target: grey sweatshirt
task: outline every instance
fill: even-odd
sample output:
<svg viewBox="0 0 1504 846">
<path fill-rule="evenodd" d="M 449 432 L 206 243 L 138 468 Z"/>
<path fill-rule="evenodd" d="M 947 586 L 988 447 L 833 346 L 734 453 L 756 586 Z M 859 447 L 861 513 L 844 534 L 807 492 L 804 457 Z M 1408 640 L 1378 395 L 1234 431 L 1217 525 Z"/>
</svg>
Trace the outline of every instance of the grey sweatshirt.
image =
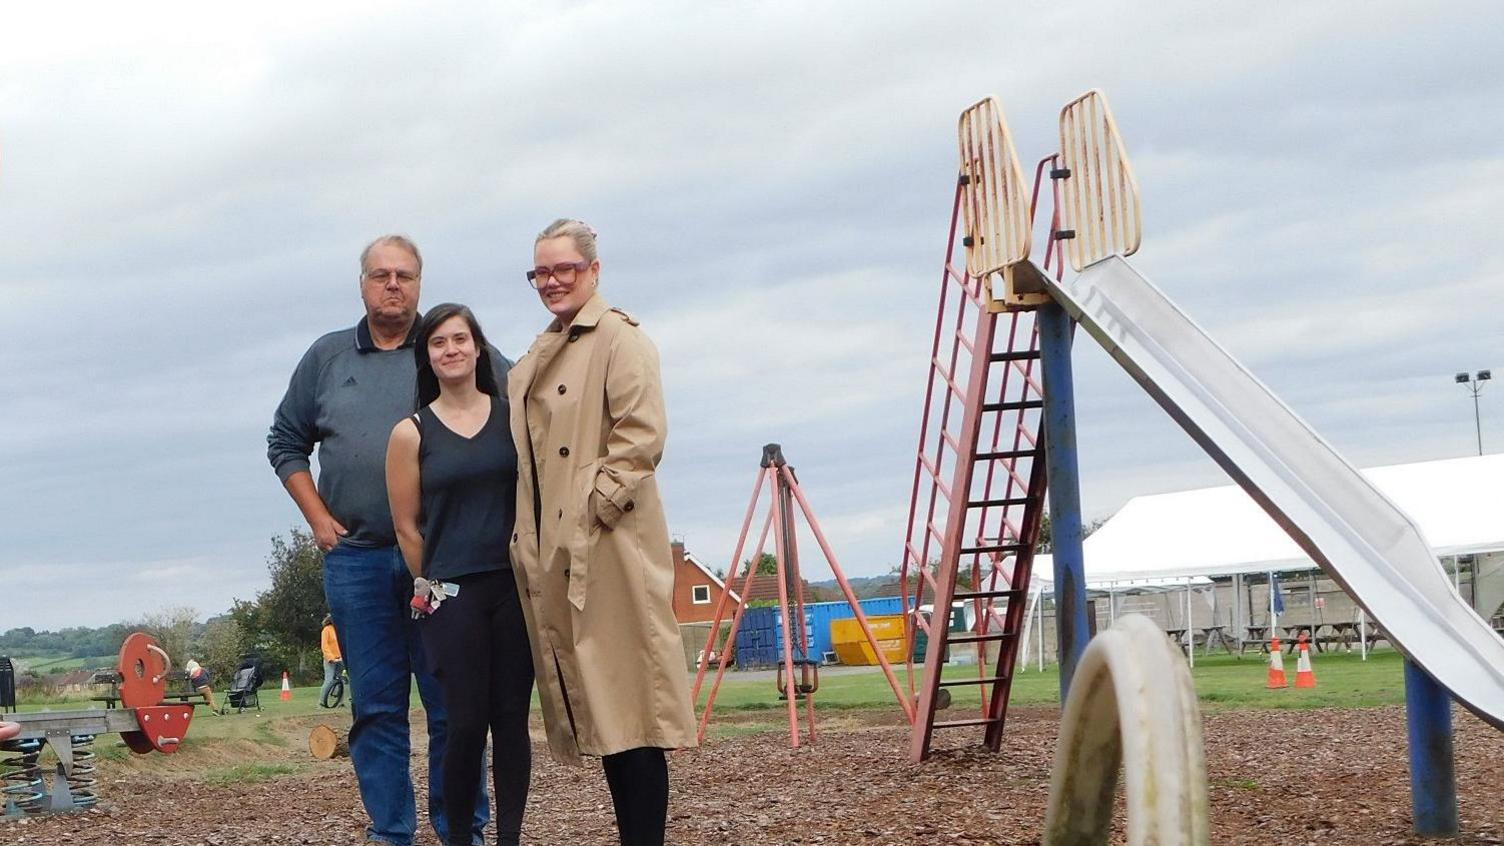
<svg viewBox="0 0 1504 846">
<path fill-rule="evenodd" d="M 397 421 L 415 412 L 416 366 L 412 345 L 416 337 L 416 325 L 400 349 L 382 350 L 375 346 L 364 318 L 355 327 L 326 334 L 313 343 L 295 369 L 286 394 L 276 410 L 268 436 L 268 459 L 283 483 L 294 473 L 310 470 L 310 457 L 317 443 L 320 470 L 316 487 L 332 514 L 349 532 L 343 543 L 368 548 L 394 545 L 396 541 L 385 484 L 385 453 L 390 434 Z M 490 356 L 503 402 L 510 361 L 491 348 Z"/>
</svg>

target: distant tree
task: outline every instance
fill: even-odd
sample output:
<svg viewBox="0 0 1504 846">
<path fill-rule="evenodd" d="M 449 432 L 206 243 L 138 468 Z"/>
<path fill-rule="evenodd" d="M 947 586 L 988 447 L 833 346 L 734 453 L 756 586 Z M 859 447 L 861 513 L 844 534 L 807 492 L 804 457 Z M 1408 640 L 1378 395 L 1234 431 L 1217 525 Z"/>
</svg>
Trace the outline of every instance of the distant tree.
<svg viewBox="0 0 1504 846">
<path fill-rule="evenodd" d="M 756 575 L 775 575 L 777 572 L 777 560 L 775 555 L 771 553 L 763 552 L 758 560 L 755 569 Z M 746 568 L 753 566 L 751 560 L 743 560 L 744 573 Z"/>
<path fill-rule="evenodd" d="M 1053 550 L 1053 537 L 1051 515 L 1046 511 L 1042 518 L 1038 538 L 1035 549 L 1036 553 L 1050 554 Z M 1100 518 L 1084 523 L 1082 527 L 1082 536 L 1083 540 L 1088 537 L 1101 527 L 1107 520 Z"/>
<path fill-rule="evenodd" d="M 248 651 L 249 645 L 239 624 L 232 616 L 221 616 L 208 623 L 196 649 L 200 662 L 227 686 L 243 654 Z"/>
<path fill-rule="evenodd" d="M 196 623 L 197 612 L 193 608 L 179 606 L 165 609 L 145 615 L 136 622 L 123 627 L 129 630 L 143 632 L 153 637 L 170 658 L 175 668 L 181 668 L 189 656 L 189 651 Z"/>
<path fill-rule="evenodd" d="M 271 588 L 258 594 L 254 601 L 236 600 L 230 614 L 241 631 L 241 642 L 246 648 L 258 650 L 273 670 L 288 669 L 304 679 L 311 678 L 311 668 L 321 666 L 317 656 L 321 623 L 327 609 L 322 586 L 323 552 L 319 550 L 310 532 L 294 527 L 286 539 L 275 535 L 271 540 L 272 548 L 267 560 L 271 581 Z"/>
</svg>

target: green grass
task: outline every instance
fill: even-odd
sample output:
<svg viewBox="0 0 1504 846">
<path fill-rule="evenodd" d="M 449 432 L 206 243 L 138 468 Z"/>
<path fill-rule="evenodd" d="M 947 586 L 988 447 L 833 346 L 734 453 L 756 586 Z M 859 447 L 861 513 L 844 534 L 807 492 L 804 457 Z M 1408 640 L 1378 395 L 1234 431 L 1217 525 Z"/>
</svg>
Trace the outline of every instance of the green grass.
<svg viewBox="0 0 1504 846">
<path fill-rule="evenodd" d="M 1396 651 L 1384 649 L 1362 662 L 1357 654 L 1331 653 L 1312 654 L 1319 686 L 1314 690 L 1267 690 L 1264 657 L 1250 652 L 1241 659 L 1223 654 L 1198 657 L 1192 674 L 1203 711 L 1265 709 L 1353 708 L 1403 704 L 1403 659 Z M 351 718 L 348 706 L 330 711 L 317 706 L 318 687 L 295 687 L 291 701 L 281 701 L 276 681 L 261 690 L 262 711 L 214 716 L 199 708 L 185 745 L 207 747 L 242 741 L 295 752 L 304 730 L 288 731 L 288 719 L 308 725 L 311 717 L 343 728 Z M 779 728 L 785 703 L 779 700 L 772 679 L 743 677 L 735 672 L 728 674 L 717 695 L 716 713 L 723 716 L 742 715 L 735 723 L 711 723 L 717 737 Z M 822 677 L 816 701 L 821 710 L 897 709 L 894 694 L 879 669 Z M 1010 702 L 1017 707 L 1059 707 L 1059 679 L 1057 667 L 1048 664 L 1042 673 L 1031 668 L 1017 673 Z M 975 687 L 952 688 L 954 710 L 979 706 L 979 693 Z M 66 710 L 95 707 L 98 703 L 72 700 L 28 704 L 28 710 Z M 224 772 L 225 779 L 273 777 L 276 773 L 231 769 Z M 945 678 L 960 678 L 976 672 L 974 666 L 947 666 Z M 125 756 L 115 745 L 104 741 L 97 748 L 108 760 Z M 1295 659 L 1286 658 L 1287 675 L 1294 681 Z M 697 704 L 702 709 L 709 689 L 708 679 Z M 901 685 L 905 685 L 903 667 L 896 668 Z M 224 691 L 215 691 L 218 703 L 226 701 Z M 422 707 L 414 690 L 413 708 Z"/>
<path fill-rule="evenodd" d="M 300 770 L 297 766 L 290 764 L 248 764 L 237 764 L 228 768 L 211 770 L 203 774 L 202 778 L 209 783 L 221 785 L 251 783 L 271 780 L 281 776 L 293 774 Z"/>
<path fill-rule="evenodd" d="M 1266 689 L 1267 669 L 1263 657 L 1250 651 L 1240 659 L 1225 653 L 1198 657 L 1192 675 L 1203 710 L 1350 708 L 1403 704 L 1403 659 L 1396 651 L 1386 649 L 1371 654 L 1367 663 L 1356 653 L 1313 653 L 1313 663 L 1319 686 L 1315 690 Z M 881 672 L 875 668 L 869 672 L 822 676 L 816 700 L 819 708 L 856 709 L 896 707 L 894 694 Z M 717 692 L 716 711 L 757 711 L 784 708 L 771 680 L 738 679 L 732 672 Z M 1059 667 L 1047 664 L 1042 673 L 1031 668 L 1015 676 L 1010 702 L 1017 706 L 1058 706 L 1059 702 Z M 975 687 L 952 688 L 953 707 L 980 707 L 980 693 Z M 977 672 L 975 666 L 947 666 L 943 678 L 964 678 Z M 1287 676 L 1293 684 L 1296 659 L 1286 656 Z M 703 707 L 710 685 L 706 682 L 698 704 Z M 902 666 L 897 669 L 901 686 L 905 684 Z"/>
<path fill-rule="evenodd" d="M 1403 703 L 1403 659 L 1396 651 L 1385 649 L 1372 653 L 1366 663 L 1355 653 L 1311 653 L 1319 686 L 1314 690 L 1267 690 L 1265 658 L 1251 651 L 1241 658 L 1224 654 L 1198 655 L 1192 675 L 1202 706 L 1208 709 L 1290 709 L 1371 707 Z M 334 721 L 349 720 L 349 706 L 331 711 L 317 707 L 318 686 L 294 688 L 292 701 L 281 701 L 276 681 L 261 690 L 262 712 L 231 713 L 223 717 L 210 715 L 200 708 L 193 725 L 194 737 L 244 737 L 265 743 L 282 744 L 288 742 L 271 729 L 270 723 L 283 718 L 318 716 Z M 822 677 L 816 702 L 823 709 L 862 709 L 895 707 L 895 696 L 879 669 Z M 731 671 L 717 694 L 716 711 L 764 711 L 787 707 L 778 699 L 773 680 L 743 678 Z M 1017 673 L 1013 685 L 1011 703 L 1023 706 L 1059 706 L 1059 668 L 1049 663 L 1042 672 L 1030 668 Z M 37 709 L 63 710 L 95 707 L 99 704 L 84 699 L 27 703 Z M 956 706 L 979 705 L 979 693 L 974 687 L 951 688 Z M 963 678 L 976 672 L 975 666 L 948 666 L 944 678 Z M 1286 671 L 1293 684 L 1295 658 L 1286 656 Z M 704 705 L 710 684 L 708 677 L 697 704 Z M 895 668 L 901 685 L 905 685 L 903 667 Z M 414 708 L 421 707 L 415 688 L 411 699 Z M 225 692 L 215 692 L 217 704 L 225 702 Z"/>
</svg>

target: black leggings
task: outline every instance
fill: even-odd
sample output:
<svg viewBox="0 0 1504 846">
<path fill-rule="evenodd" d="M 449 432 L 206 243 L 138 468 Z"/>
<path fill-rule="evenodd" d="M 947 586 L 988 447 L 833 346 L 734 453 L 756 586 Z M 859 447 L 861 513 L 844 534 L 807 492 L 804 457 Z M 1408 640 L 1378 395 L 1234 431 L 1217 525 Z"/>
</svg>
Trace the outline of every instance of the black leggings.
<svg viewBox="0 0 1504 846">
<path fill-rule="evenodd" d="M 421 623 L 425 650 L 442 688 L 448 717 L 448 732 L 443 771 L 446 814 L 451 844 L 469 846 L 488 728 L 493 744 L 492 774 L 496 808 L 497 843 L 505 846 L 518 843 L 530 780 L 531 749 L 528 720 L 534 670 L 527 633 L 512 571 L 506 570 L 477 574 L 452 580 L 462 588 Z"/>
<path fill-rule="evenodd" d="M 651 747 L 642 747 L 603 757 L 603 767 L 611 794 L 622 846 L 664 846 L 668 796 L 668 773 L 664 749 Z"/>
</svg>

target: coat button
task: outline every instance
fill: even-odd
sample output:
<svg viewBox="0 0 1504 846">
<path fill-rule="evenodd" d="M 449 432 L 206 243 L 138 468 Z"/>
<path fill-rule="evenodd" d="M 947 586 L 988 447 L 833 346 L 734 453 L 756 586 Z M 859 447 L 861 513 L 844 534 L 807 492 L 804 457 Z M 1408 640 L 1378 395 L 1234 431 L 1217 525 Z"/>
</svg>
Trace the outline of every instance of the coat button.
<svg viewBox="0 0 1504 846">
<path fill-rule="evenodd" d="M 635 503 L 633 501 L 629 501 L 624 505 L 623 510 L 628 512 L 632 511 L 635 507 Z"/>
<path fill-rule="evenodd" d="M 565 568 L 563 571 L 564 576 L 567 578 L 570 576 L 570 572 L 571 572 L 569 568 Z"/>
<path fill-rule="evenodd" d="M 562 519 L 564 513 L 562 509 L 561 508 L 558 512 L 558 518 Z"/>
<path fill-rule="evenodd" d="M 560 447 L 559 452 L 560 457 L 568 457 L 570 451 L 568 447 Z"/>
<path fill-rule="evenodd" d="M 515 532 L 512 536 L 512 540 L 513 542 L 517 542 L 519 538 L 519 535 Z"/>
<path fill-rule="evenodd" d="M 580 336 L 580 332 L 577 330 L 572 330 L 568 336 L 568 342 L 572 343 L 577 341 Z"/>
<path fill-rule="evenodd" d="M 562 384 L 558 386 L 557 391 L 560 395 L 566 394 L 566 386 Z"/>
</svg>

